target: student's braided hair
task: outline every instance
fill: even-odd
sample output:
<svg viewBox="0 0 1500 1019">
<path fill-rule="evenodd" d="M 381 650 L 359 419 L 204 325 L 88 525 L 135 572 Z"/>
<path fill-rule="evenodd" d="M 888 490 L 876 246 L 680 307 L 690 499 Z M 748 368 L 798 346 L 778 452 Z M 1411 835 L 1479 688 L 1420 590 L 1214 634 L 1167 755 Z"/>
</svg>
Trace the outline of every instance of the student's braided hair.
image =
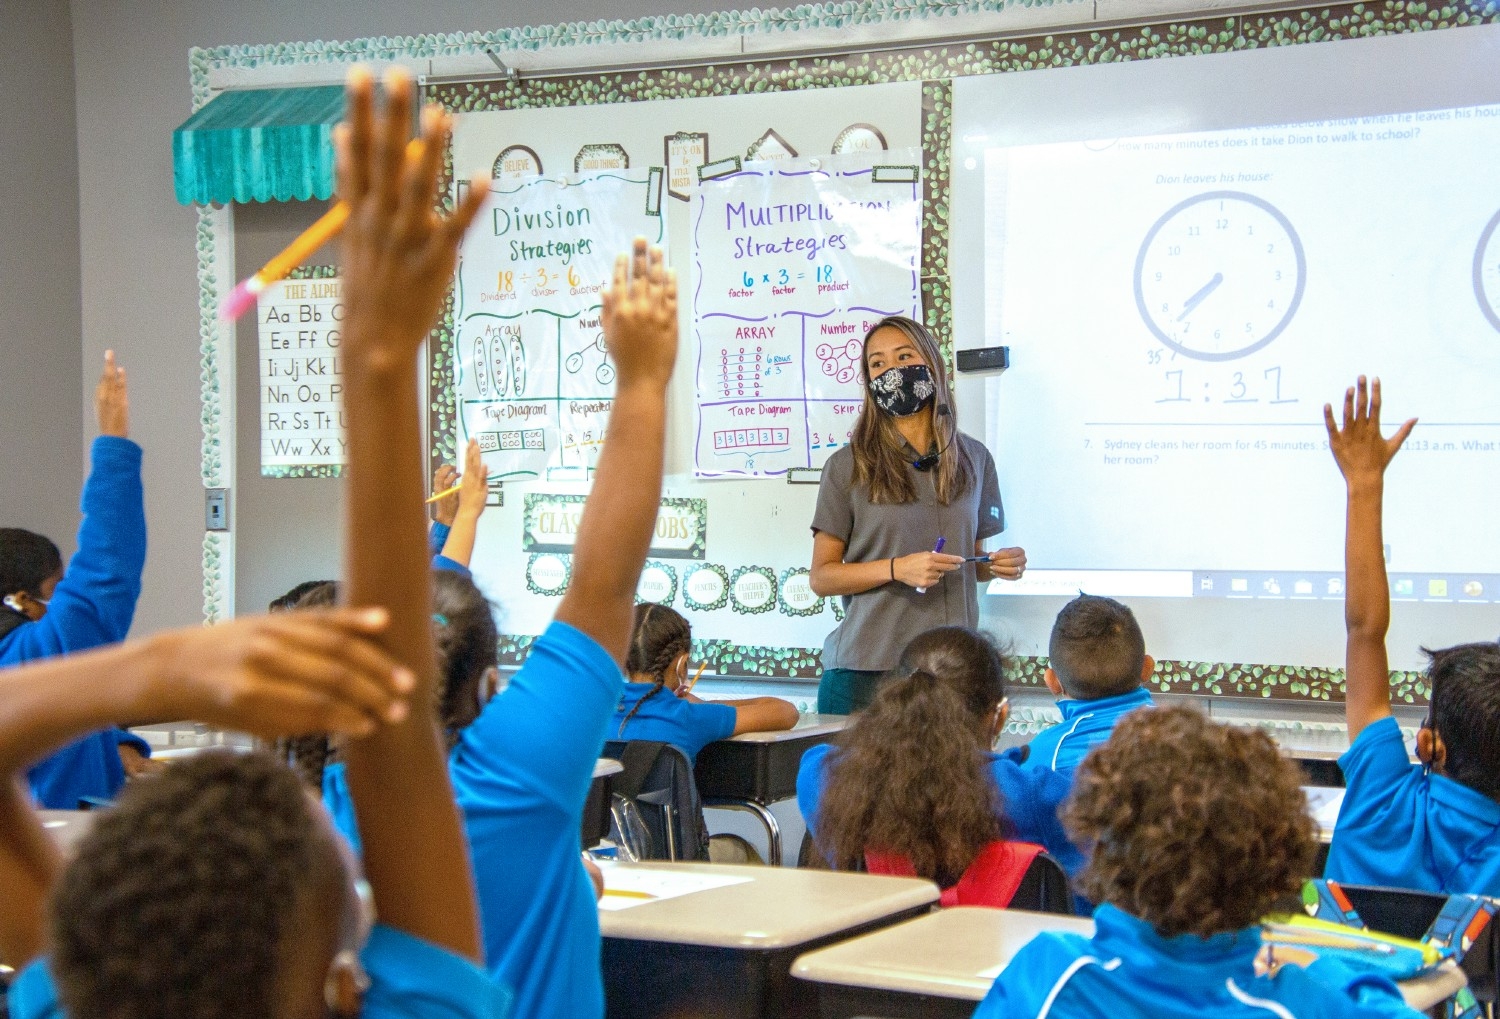
<svg viewBox="0 0 1500 1019">
<path fill-rule="evenodd" d="M 325 734 L 311 734 L 303 736 L 278 739 L 273 746 L 273 752 L 277 759 L 285 762 L 312 789 L 321 790 L 324 770 L 334 757 L 334 750 Z M 338 588 L 336 581 L 307 581 L 297 585 L 285 594 L 269 603 L 270 612 L 291 611 L 332 606 L 336 604 Z"/>
<path fill-rule="evenodd" d="M 449 570 L 433 571 L 433 630 L 438 679 L 434 694 L 437 700 L 437 715 L 445 735 L 447 749 L 452 750 L 463 730 L 477 718 L 481 705 L 479 690 L 487 672 L 498 667 L 498 631 L 490 605 L 470 578 Z M 311 788 L 321 789 L 325 767 L 339 759 L 338 749 L 324 734 L 278 740 L 275 750 Z M 293 606 L 293 610 L 331 606 L 337 602 L 337 583 L 329 582 L 308 589 Z"/>
<path fill-rule="evenodd" d="M 691 628 L 687 619 L 673 609 L 659 603 L 640 603 L 635 607 L 634 630 L 626 662 L 626 674 L 632 676 L 642 674 L 652 676 L 653 688 L 639 700 L 621 722 L 617 736 L 623 738 L 626 726 L 646 701 L 660 692 L 664 685 L 667 671 L 678 656 L 688 652 L 691 646 Z"/>
</svg>

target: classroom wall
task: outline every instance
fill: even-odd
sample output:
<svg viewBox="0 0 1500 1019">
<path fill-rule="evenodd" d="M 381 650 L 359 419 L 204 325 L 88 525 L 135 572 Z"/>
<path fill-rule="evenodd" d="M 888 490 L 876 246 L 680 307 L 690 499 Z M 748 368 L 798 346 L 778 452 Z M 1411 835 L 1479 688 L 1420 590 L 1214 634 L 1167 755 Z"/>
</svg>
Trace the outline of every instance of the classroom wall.
<svg viewBox="0 0 1500 1019">
<path fill-rule="evenodd" d="M 188 68 L 190 47 L 489 29 L 571 20 L 624 19 L 648 15 L 710 12 L 729 5 L 711 0 L 583 0 L 563 6 L 541 0 L 517 0 L 504 4 L 435 0 L 416 5 L 396 0 L 310 4 L 281 0 L 247 3 L 230 0 L 73 0 L 71 13 L 77 106 L 77 187 L 81 219 L 82 345 L 58 359 L 83 386 L 71 389 L 74 401 L 92 391 L 93 366 L 112 345 L 131 367 L 134 433 L 146 450 L 145 484 L 151 547 L 135 634 L 201 621 L 203 518 L 200 473 L 200 395 L 194 210 L 177 205 L 172 192 L 170 132 L 191 113 Z M 35 5 L 53 14 L 49 31 L 66 47 L 67 8 L 58 4 L 5 4 L 5 48 L 11 48 L 10 10 Z M 8 103 L 4 131 L 16 130 L 16 96 L 32 87 L 7 63 L 0 71 Z M 40 113 L 27 119 L 55 125 L 52 132 L 67 141 L 71 118 Z M 49 40 L 18 44 L 33 66 Z M 76 495 L 76 459 L 69 461 L 64 490 Z M 64 52 L 53 64 L 66 69 L 71 58 Z M 77 403 L 68 417 L 77 433 Z M 11 241 L 0 236 L 9 264 Z M 8 132 L 0 151 L 13 151 Z M 63 444 L 72 457 L 77 440 Z M 32 366 L 49 362 L 39 354 Z"/>
<path fill-rule="evenodd" d="M 52 536 L 67 556 L 74 546 L 85 436 L 92 437 L 92 412 L 78 400 L 81 365 L 79 263 L 78 179 L 71 18 L 67 0 L 0 4 L 0 95 L 5 97 L 6 113 L 0 120 L 0 152 L 4 152 L 6 196 L 0 203 L 0 434 L 6 447 L 4 484 L 0 484 L 0 526 L 22 526 Z"/>
</svg>

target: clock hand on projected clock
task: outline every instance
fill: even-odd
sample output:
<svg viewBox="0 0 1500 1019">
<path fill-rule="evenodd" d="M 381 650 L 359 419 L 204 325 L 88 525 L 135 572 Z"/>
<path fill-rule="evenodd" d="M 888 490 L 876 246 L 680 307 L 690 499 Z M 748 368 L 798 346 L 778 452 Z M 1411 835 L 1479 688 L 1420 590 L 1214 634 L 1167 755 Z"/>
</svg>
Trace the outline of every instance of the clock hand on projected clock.
<svg viewBox="0 0 1500 1019">
<path fill-rule="evenodd" d="M 1215 273 L 1208 283 L 1186 300 L 1184 304 L 1182 313 L 1178 316 L 1177 321 L 1182 321 L 1197 308 L 1224 280 L 1222 273 Z"/>
</svg>

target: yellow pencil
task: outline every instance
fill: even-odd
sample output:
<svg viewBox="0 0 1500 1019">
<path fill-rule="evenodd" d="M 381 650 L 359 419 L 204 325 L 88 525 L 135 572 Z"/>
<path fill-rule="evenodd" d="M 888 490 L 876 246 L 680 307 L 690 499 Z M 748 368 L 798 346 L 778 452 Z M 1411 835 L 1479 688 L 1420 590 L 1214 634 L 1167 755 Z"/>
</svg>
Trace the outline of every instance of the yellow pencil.
<svg viewBox="0 0 1500 1019">
<path fill-rule="evenodd" d="M 683 694 L 690 694 L 694 686 L 705 670 L 706 666 L 706 662 L 702 662 L 699 666 Z"/>
<path fill-rule="evenodd" d="M 269 285 L 283 278 L 342 230 L 349 215 L 348 206 L 341 200 L 259 271 L 239 284 L 220 304 L 220 318 L 226 321 L 233 321 L 251 307 L 260 293 Z"/>
<path fill-rule="evenodd" d="M 605 896 L 610 896 L 648 900 L 658 898 L 654 894 L 642 891 L 623 889 L 613 889 L 606 887 L 604 893 Z"/>
<path fill-rule="evenodd" d="M 449 496 L 458 493 L 461 488 L 460 484 L 437 493 L 425 500 L 425 504 L 431 504 Z"/>
</svg>

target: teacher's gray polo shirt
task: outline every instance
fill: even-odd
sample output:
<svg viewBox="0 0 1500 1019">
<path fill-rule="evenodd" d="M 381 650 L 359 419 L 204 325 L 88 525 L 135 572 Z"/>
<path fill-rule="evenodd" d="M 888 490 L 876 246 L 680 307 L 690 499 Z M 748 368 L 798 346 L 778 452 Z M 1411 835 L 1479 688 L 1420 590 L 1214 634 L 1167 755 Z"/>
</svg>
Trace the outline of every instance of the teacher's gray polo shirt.
<svg viewBox="0 0 1500 1019">
<path fill-rule="evenodd" d="M 994 461 L 983 444 L 962 432 L 957 436 L 975 465 L 978 484 L 946 507 L 936 500 L 934 474 L 907 467 L 919 497 L 915 503 L 877 505 L 869 502 L 867 486 L 852 486 L 853 454 L 849 445 L 837 450 L 824 465 L 812 528 L 843 540 L 846 546 L 844 561 L 854 563 L 876 561 L 933 549 L 939 536 L 945 538 L 944 552 L 972 556 L 976 542 L 1002 532 L 1004 520 Z M 974 564 L 966 564 L 921 594 L 897 580 L 860 594 L 841 598 L 847 615 L 825 640 L 822 667 L 882 672 L 895 667 L 907 642 L 919 633 L 943 625 L 977 626 L 978 594 Z"/>
</svg>

